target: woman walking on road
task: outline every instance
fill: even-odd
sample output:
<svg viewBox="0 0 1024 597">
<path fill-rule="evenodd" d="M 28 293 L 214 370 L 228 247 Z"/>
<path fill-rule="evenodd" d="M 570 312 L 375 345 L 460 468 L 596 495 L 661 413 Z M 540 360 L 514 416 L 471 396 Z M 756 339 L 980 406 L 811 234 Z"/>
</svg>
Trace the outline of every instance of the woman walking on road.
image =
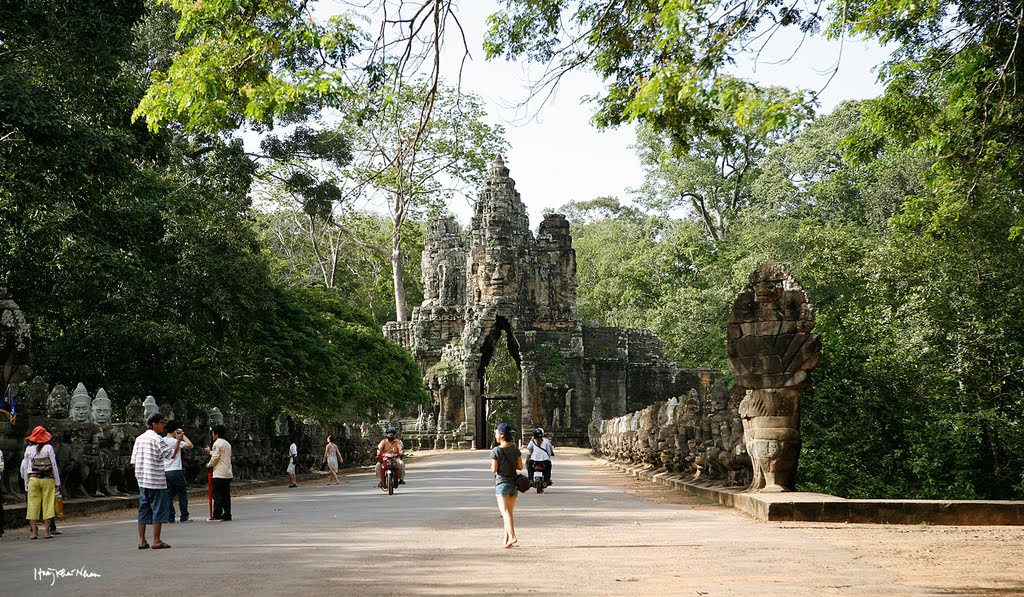
<svg viewBox="0 0 1024 597">
<path fill-rule="evenodd" d="M 325 450 L 324 459 L 330 473 L 330 478 L 327 483 L 328 485 L 333 484 L 337 485 L 339 482 L 337 475 L 339 464 L 343 463 L 343 458 L 341 457 L 340 450 L 337 445 L 333 443 L 331 436 L 328 436 Z"/>
<path fill-rule="evenodd" d="M 518 493 L 516 482 L 518 471 L 524 467 L 520 450 L 513 444 L 514 434 L 511 426 L 507 423 L 500 423 L 495 430 L 495 440 L 500 444 L 491 451 L 491 470 L 494 474 L 495 484 L 495 493 L 499 510 L 502 516 L 504 524 L 504 535 L 503 548 L 519 547 L 515 530 L 513 513 Z"/>
</svg>

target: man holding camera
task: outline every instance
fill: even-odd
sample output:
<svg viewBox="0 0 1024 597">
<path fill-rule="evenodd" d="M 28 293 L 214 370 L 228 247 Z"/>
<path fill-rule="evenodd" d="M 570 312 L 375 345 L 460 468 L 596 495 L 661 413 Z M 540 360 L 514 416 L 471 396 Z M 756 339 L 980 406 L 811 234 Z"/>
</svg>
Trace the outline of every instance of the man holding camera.
<svg viewBox="0 0 1024 597">
<path fill-rule="evenodd" d="M 168 490 L 168 494 L 166 502 L 166 518 L 169 523 L 175 523 L 173 502 L 177 496 L 179 507 L 179 519 L 182 524 L 189 521 L 187 484 L 182 463 L 182 451 L 193 447 L 192 443 L 185 435 L 183 430 L 177 420 L 171 420 L 166 424 L 164 441 L 173 451 L 172 459 L 165 462 L 165 473 Z"/>
</svg>

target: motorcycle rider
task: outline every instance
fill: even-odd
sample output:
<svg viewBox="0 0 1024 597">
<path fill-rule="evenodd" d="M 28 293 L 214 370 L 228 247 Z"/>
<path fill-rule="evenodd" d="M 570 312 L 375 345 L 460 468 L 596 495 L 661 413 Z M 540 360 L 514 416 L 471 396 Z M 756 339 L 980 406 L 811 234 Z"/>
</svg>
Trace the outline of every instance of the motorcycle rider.
<svg viewBox="0 0 1024 597">
<path fill-rule="evenodd" d="M 533 439 L 528 445 L 528 459 L 527 470 L 532 477 L 535 463 L 542 463 L 544 480 L 545 487 L 552 484 L 551 478 L 552 458 L 554 452 L 553 445 L 548 439 L 544 437 L 544 430 L 540 428 L 533 429 Z"/>
<path fill-rule="evenodd" d="M 378 462 L 375 467 L 377 479 L 379 484 L 381 480 L 384 455 L 390 453 L 398 454 L 398 458 L 395 461 L 398 474 L 398 484 L 405 484 L 405 465 L 402 459 L 404 456 L 404 447 L 402 441 L 396 438 L 397 432 L 395 428 L 389 426 L 386 431 L 386 437 L 378 444 L 376 456 Z"/>
</svg>

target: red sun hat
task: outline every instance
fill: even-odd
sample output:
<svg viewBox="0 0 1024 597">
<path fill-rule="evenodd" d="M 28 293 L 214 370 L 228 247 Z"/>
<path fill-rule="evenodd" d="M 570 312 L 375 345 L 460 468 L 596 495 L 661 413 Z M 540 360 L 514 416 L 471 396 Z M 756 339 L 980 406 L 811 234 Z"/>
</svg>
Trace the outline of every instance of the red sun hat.
<svg viewBox="0 0 1024 597">
<path fill-rule="evenodd" d="M 32 442 L 39 444 L 47 443 L 51 440 L 52 436 L 43 426 L 36 426 L 26 440 Z"/>
</svg>

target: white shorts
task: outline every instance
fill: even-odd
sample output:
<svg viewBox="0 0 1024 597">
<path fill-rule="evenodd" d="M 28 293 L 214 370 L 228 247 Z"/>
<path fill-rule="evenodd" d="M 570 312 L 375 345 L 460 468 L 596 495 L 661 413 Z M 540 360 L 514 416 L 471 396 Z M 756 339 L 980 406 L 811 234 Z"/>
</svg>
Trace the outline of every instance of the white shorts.
<svg viewBox="0 0 1024 597">
<path fill-rule="evenodd" d="M 289 464 L 287 468 L 287 473 L 292 474 L 296 473 L 296 467 L 294 463 L 289 463 Z"/>
</svg>

